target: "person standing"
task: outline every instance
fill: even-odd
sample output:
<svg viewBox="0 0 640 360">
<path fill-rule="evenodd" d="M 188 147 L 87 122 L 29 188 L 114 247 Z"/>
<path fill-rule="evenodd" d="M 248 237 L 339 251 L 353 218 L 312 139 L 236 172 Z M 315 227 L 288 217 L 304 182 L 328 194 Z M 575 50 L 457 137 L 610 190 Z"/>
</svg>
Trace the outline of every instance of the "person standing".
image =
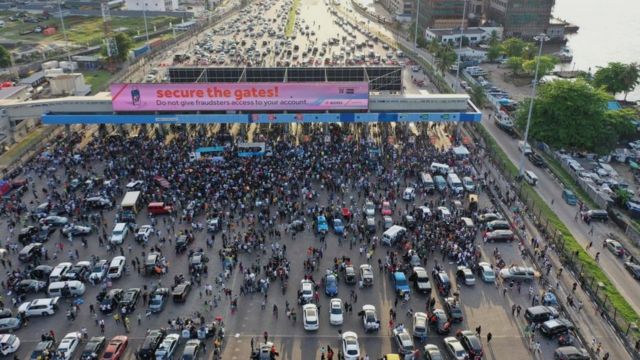
<svg viewBox="0 0 640 360">
<path fill-rule="evenodd" d="M 492 337 L 492 333 L 490 331 L 487 335 L 487 343 L 488 345 L 491 341 Z"/>
</svg>

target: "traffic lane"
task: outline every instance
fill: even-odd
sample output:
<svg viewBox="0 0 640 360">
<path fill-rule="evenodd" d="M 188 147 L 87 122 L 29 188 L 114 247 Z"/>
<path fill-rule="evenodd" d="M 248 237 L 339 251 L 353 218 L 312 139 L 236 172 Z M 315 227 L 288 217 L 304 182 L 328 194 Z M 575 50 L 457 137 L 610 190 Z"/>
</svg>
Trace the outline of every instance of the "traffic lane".
<svg viewBox="0 0 640 360">
<path fill-rule="evenodd" d="M 640 313 L 640 299 L 637 295 L 638 283 L 624 268 L 622 261 L 607 250 L 601 248 L 607 225 L 593 223 L 599 230 L 601 237 L 589 235 L 589 227 L 581 220 L 576 220 L 576 215 L 579 207 L 569 205 L 561 198 L 562 189 L 560 184 L 556 183 L 547 170 L 535 170 L 539 179 L 535 187 L 538 193 L 569 229 L 576 240 L 584 247 L 593 242 L 593 248 L 588 252 L 594 257 L 597 252 L 601 252 L 599 264 L 609 279 L 636 311 Z M 515 164 L 519 164 L 521 154 L 517 145 L 517 141 L 491 123 L 483 123 L 484 126 L 496 140 Z M 530 169 L 536 168 L 525 158 L 525 168 Z"/>
</svg>

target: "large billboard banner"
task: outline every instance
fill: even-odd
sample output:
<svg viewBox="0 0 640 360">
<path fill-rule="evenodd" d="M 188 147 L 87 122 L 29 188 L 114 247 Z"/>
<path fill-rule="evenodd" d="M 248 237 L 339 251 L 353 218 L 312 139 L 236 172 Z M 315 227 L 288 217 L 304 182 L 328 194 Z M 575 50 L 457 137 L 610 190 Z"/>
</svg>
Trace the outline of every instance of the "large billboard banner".
<svg viewBox="0 0 640 360">
<path fill-rule="evenodd" d="M 353 110 L 366 110 L 368 106 L 368 82 L 340 82 L 322 83 L 173 83 L 169 84 L 159 83 L 128 83 L 112 84 L 110 88 L 115 112 L 193 111 L 237 111 L 241 110 L 266 112 L 270 111 Z"/>
</svg>

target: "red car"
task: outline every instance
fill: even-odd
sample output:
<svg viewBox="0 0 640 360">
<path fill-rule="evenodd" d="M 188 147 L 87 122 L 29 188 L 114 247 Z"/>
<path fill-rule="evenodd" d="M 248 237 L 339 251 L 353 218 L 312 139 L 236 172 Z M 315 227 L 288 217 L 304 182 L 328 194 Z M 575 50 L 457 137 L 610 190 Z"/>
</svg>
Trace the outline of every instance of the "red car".
<svg viewBox="0 0 640 360">
<path fill-rule="evenodd" d="M 170 184 L 168 180 L 165 178 L 161 176 L 156 176 L 153 178 L 156 183 L 157 184 L 163 188 L 168 189 L 170 188 Z"/>
<path fill-rule="evenodd" d="M 128 344 L 128 337 L 120 335 L 113 338 L 111 340 L 108 344 L 101 358 L 103 360 L 118 360 L 122 358 Z"/>
<path fill-rule="evenodd" d="M 342 215 L 345 220 L 347 220 L 351 219 L 352 215 L 351 210 L 350 212 L 349 208 L 343 207 L 342 210 Z"/>
<path fill-rule="evenodd" d="M 382 204 L 382 208 L 381 212 L 383 216 L 387 216 L 392 215 L 393 211 L 391 208 L 389 201 L 384 201 Z"/>
</svg>

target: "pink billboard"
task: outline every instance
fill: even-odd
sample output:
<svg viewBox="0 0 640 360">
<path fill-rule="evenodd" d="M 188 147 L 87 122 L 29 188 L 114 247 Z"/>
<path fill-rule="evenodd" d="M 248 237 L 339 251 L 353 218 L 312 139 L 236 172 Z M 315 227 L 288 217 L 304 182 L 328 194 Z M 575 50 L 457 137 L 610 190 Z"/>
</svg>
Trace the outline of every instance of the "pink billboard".
<svg viewBox="0 0 640 360">
<path fill-rule="evenodd" d="M 128 83 L 112 84 L 110 88 L 114 111 L 128 112 L 177 111 L 224 111 L 245 110 L 252 111 L 315 110 L 365 110 L 368 106 L 368 82 L 332 82 L 330 83 L 178 83 L 166 84 L 144 83 Z"/>
</svg>

